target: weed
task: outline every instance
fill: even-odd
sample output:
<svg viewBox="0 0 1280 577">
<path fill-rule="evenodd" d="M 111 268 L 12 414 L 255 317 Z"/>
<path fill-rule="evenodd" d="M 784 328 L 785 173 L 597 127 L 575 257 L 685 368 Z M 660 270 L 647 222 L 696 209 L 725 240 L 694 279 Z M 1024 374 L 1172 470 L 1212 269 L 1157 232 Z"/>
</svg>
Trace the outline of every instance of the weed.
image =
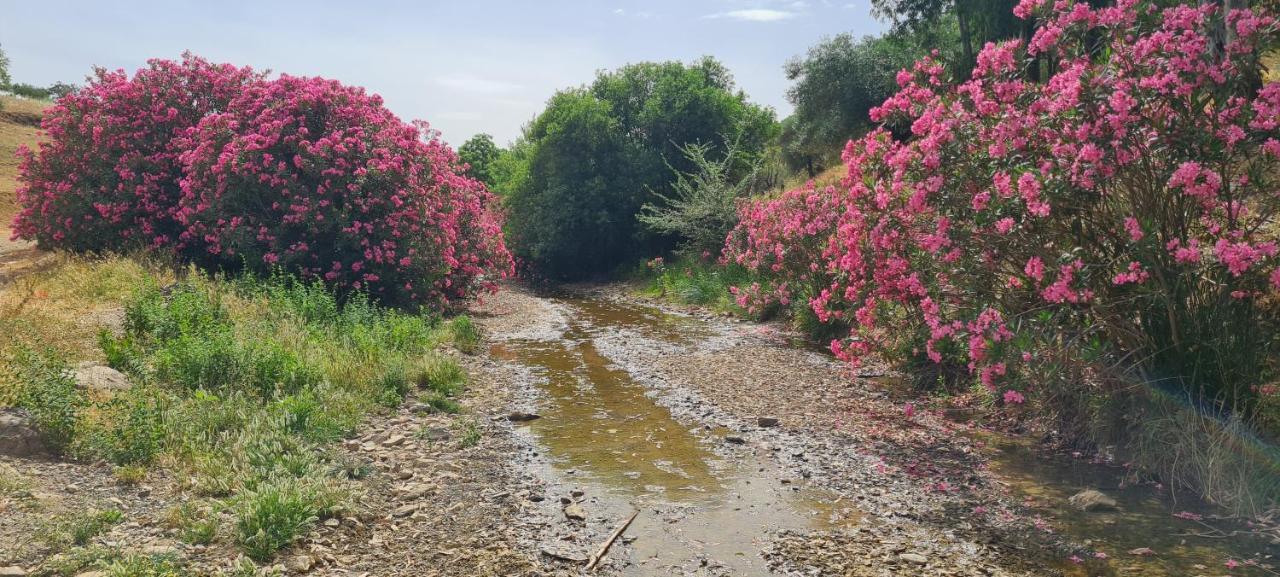
<svg viewBox="0 0 1280 577">
<path fill-rule="evenodd" d="M 120 511 L 112 509 L 82 512 L 56 517 L 40 530 L 41 538 L 49 548 L 60 551 L 72 546 L 83 547 L 93 538 L 104 533 L 112 526 L 123 520 L 123 515 Z"/>
<path fill-rule="evenodd" d="M 465 316 L 458 316 L 448 323 L 450 339 L 454 347 L 465 354 L 475 354 L 479 347 L 481 340 L 480 334 L 478 329 L 469 317 Z"/>
<path fill-rule="evenodd" d="M 249 557 L 257 561 L 267 560 L 278 550 L 288 545 L 314 525 L 321 516 L 329 514 L 337 505 L 337 500 L 331 489 L 322 485 L 293 480 L 282 480 L 267 484 L 256 491 L 240 497 L 235 508 L 237 519 L 235 530 L 235 539 Z"/>
<path fill-rule="evenodd" d="M 478 445 L 482 435 L 478 425 L 474 419 L 464 419 L 458 423 L 459 434 L 458 444 L 460 448 L 469 448 Z"/>
<path fill-rule="evenodd" d="M 153 555 L 127 554 L 105 565 L 103 573 L 108 577 L 181 577 L 189 574 L 174 555 Z"/>
<path fill-rule="evenodd" d="M 213 542 L 218 532 L 220 525 L 218 514 L 212 507 L 198 502 L 186 502 L 170 509 L 167 515 L 167 522 L 172 528 L 177 529 L 179 537 L 183 542 L 194 545 L 206 545 Z"/>
<path fill-rule="evenodd" d="M 81 413 L 88 403 L 82 391 L 78 389 L 67 365 L 51 355 L 28 350 L 21 353 L 18 360 L 19 377 L 23 384 L 17 403 L 30 412 L 46 443 L 59 450 L 65 449 L 75 437 L 76 429 Z"/>
<path fill-rule="evenodd" d="M 113 475 L 119 484 L 132 486 L 140 483 L 145 480 L 147 473 L 146 467 L 142 465 L 133 464 L 129 465 L 123 465 L 115 467 L 113 471 Z"/>
</svg>

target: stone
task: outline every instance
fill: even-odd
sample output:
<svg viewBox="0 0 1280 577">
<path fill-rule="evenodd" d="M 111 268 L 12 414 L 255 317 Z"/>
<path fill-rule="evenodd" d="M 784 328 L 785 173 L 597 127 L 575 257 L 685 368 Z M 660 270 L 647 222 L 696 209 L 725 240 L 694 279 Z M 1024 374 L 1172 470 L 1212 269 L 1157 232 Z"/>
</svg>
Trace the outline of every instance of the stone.
<svg viewBox="0 0 1280 577">
<path fill-rule="evenodd" d="M 310 555 L 302 554 L 291 556 L 285 563 L 286 569 L 291 572 L 298 573 L 304 573 L 311 570 L 314 564 L 314 560 Z"/>
<path fill-rule="evenodd" d="M 1085 512 L 1115 510 L 1117 507 L 1117 502 L 1112 498 L 1099 491 L 1092 489 L 1087 489 L 1076 494 L 1069 498 L 1069 502 L 1072 506 Z"/>
<path fill-rule="evenodd" d="M 402 518 L 410 516 L 418 509 L 418 505 L 414 504 L 406 504 L 396 509 L 392 512 L 392 516 L 398 518 Z"/>
<path fill-rule="evenodd" d="M 106 577 L 106 573 L 102 571 L 95 571 L 89 571 L 78 573 L 74 577 Z"/>
<path fill-rule="evenodd" d="M 406 439 L 403 435 L 395 434 L 390 436 L 380 444 L 385 447 L 392 447 L 397 446 L 404 443 Z"/>
<path fill-rule="evenodd" d="M 525 422 L 535 420 L 541 418 L 541 416 L 533 413 L 519 412 L 511 412 L 506 418 L 509 422 Z"/>
<path fill-rule="evenodd" d="M 30 415 L 26 410 L 17 408 L 0 408 L 0 454 L 17 457 L 24 457 L 46 453 L 47 449 Z"/>
<path fill-rule="evenodd" d="M 779 419 L 774 417 L 761 416 L 757 418 L 757 425 L 762 428 L 768 428 L 775 427 L 779 425 Z"/>
<path fill-rule="evenodd" d="M 585 492 L 580 489 L 575 489 L 570 491 L 571 497 L 575 498 L 580 498 L 584 496 Z"/>
<path fill-rule="evenodd" d="M 906 562 L 920 565 L 924 565 L 928 563 L 928 558 L 925 556 L 920 554 L 907 552 L 899 554 L 899 559 Z"/>
<path fill-rule="evenodd" d="M 1129 554 L 1143 557 L 1155 555 L 1155 551 L 1153 549 L 1145 547 L 1140 547 L 1128 551 Z"/>
<path fill-rule="evenodd" d="M 578 503 L 571 503 L 564 508 L 564 513 L 567 519 L 582 521 L 586 521 L 586 512 Z"/>
<path fill-rule="evenodd" d="M 564 550 L 543 546 L 540 550 L 543 555 L 558 560 L 573 563 L 582 563 L 588 561 L 587 557 Z"/>
<path fill-rule="evenodd" d="M 78 387 L 92 391 L 111 392 L 125 391 L 131 388 L 132 384 L 124 374 L 112 368 L 90 361 L 86 361 L 78 364 L 72 373 Z"/>
<path fill-rule="evenodd" d="M 745 440 L 743 437 L 736 435 L 726 435 L 724 438 L 725 441 L 732 444 L 745 444 Z"/>
<path fill-rule="evenodd" d="M 27 575 L 27 573 L 22 567 L 16 566 L 5 566 L 0 568 L 0 577 L 23 577 Z"/>
</svg>

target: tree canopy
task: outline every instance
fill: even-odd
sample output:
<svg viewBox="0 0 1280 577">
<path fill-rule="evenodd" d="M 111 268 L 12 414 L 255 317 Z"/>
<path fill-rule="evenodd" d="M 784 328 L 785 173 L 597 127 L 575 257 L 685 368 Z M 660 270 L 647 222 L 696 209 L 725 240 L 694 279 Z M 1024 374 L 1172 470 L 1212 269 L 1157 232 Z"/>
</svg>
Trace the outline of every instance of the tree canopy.
<svg viewBox="0 0 1280 577">
<path fill-rule="evenodd" d="M 600 73 L 590 86 L 560 91 L 550 100 L 546 109 L 526 129 L 522 140 L 498 162 L 495 188 L 505 196 L 511 219 L 507 225 L 512 245 L 524 265 L 550 277 L 584 276 L 610 271 L 628 260 L 674 247 L 680 239 L 650 232 L 636 221 L 641 207 L 673 192 L 677 174 L 697 169 L 682 151 L 686 145 L 736 141 L 740 149 L 734 159 L 734 172 L 745 174 L 779 132 L 773 110 L 750 103 L 721 63 L 706 57 L 689 65 L 678 62 L 643 62 Z M 724 158 L 724 150 L 708 151 L 713 159 Z"/>
</svg>

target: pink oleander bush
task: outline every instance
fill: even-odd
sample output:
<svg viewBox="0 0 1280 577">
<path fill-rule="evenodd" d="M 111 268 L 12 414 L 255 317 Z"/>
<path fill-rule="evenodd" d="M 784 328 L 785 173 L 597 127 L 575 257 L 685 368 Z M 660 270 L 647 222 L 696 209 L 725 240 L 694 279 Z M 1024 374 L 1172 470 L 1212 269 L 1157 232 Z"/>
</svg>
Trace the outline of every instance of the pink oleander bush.
<svg viewBox="0 0 1280 577">
<path fill-rule="evenodd" d="M 46 137 L 37 151 L 24 151 L 14 237 L 36 240 L 41 246 L 82 251 L 117 251 L 143 247 L 176 251 L 180 256 L 213 268 L 268 274 L 277 270 L 323 281 L 340 294 L 359 290 L 387 303 L 439 307 L 487 287 L 512 271 L 512 260 L 504 244 L 495 197 L 479 182 L 463 175 L 457 156 L 424 123 L 406 124 L 384 107 L 380 97 L 330 80 L 284 76 L 270 81 L 246 68 L 212 64 L 187 54 L 181 62 L 156 60 L 130 78 L 123 72 L 102 72 L 84 89 L 59 100 L 44 118 Z"/>
<path fill-rule="evenodd" d="M 174 218 L 182 170 L 175 141 L 204 117 L 219 112 L 248 85 L 260 81 L 263 76 L 249 69 L 210 62 L 186 53 L 181 61 L 153 60 L 131 77 L 123 71 L 96 70 L 94 78 L 83 88 L 61 98 L 44 113 L 42 121 L 43 138 L 36 151 L 23 147 L 19 152 L 21 159 L 17 198 L 21 209 L 13 223 L 14 236 L 40 242 L 40 246 L 83 251 L 143 247 L 171 247 L 182 229 Z"/>
<path fill-rule="evenodd" d="M 286 76 L 253 86 L 231 102 L 227 112 L 204 118 L 184 141 L 182 193 L 177 219 L 186 226 L 180 240 L 203 254 L 193 257 L 225 267 L 243 266 L 264 273 L 278 267 L 323 281 L 341 291 L 363 290 L 387 302 L 443 304 L 469 294 L 478 282 L 492 282 L 511 271 L 511 260 L 502 241 L 501 222 L 493 208 L 495 198 L 477 181 L 463 175 L 456 155 L 425 126 L 406 125 L 385 108 L 378 96 L 330 80 Z"/>
<path fill-rule="evenodd" d="M 1264 83 L 1259 57 L 1280 40 L 1275 17 L 1254 9 L 1223 13 L 1216 5 L 1163 7 L 1157 2 L 1122 0 L 1102 9 L 1071 0 L 1023 0 L 1016 13 L 1039 22 L 1032 40 L 985 46 L 971 78 L 955 83 L 931 57 L 898 74 L 901 91 L 872 112 L 875 121 L 906 121 L 913 135 L 899 142 L 882 128 L 848 144 L 844 154 L 849 174 L 839 189 L 803 189 L 745 205 L 724 256 L 768 278 L 770 286 L 740 287 L 739 304 L 756 308 L 778 299 L 805 300 L 821 320 L 851 325 L 848 337 L 831 342 L 834 353 L 851 362 L 873 353 L 947 367 L 963 381 L 983 384 L 1000 404 L 1034 403 L 1060 411 L 1069 399 L 1121 396 L 1134 383 L 1150 384 L 1227 413 L 1249 414 L 1259 403 L 1258 385 L 1274 382 L 1277 357 L 1276 297 L 1280 291 L 1280 188 L 1280 83 Z M 1050 60 L 1055 71 L 1045 82 L 1029 81 L 1027 68 Z"/>
</svg>

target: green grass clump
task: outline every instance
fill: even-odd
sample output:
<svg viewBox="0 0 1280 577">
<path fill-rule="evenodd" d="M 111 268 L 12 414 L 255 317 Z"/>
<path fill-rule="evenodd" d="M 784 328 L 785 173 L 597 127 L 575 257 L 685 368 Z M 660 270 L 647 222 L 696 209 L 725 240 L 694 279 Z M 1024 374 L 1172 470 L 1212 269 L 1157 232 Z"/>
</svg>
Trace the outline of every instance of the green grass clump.
<svg viewBox="0 0 1280 577">
<path fill-rule="evenodd" d="M 735 286 L 748 286 L 754 281 L 750 272 L 737 265 L 721 265 L 709 260 L 698 260 L 691 258 L 683 258 L 671 263 L 651 266 L 637 274 L 648 283 L 647 293 L 681 303 L 708 306 L 718 310 L 741 313 L 728 288 Z"/>
<path fill-rule="evenodd" d="M 106 532 L 112 526 L 123 521 L 123 515 L 119 510 L 107 509 L 107 510 L 78 512 L 52 518 L 40 531 L 40 538 L 51 550 L 62 551 L 74 546 L 83 547 L 93 538 Z"/>
<path fill-rule="evenodd" d="M 248 556 L 257 561 L 266 561 L 278 550 L 290 544 L 297 538 L 311 529 L 322 517 L 331 515 L 338 506 L 339 499 L 332 489 L 324 485 L 293 480 L 286 480 L 268 484 L 239 498 L 235 507 L 236 518 L 235 539 Z"/>
<path fill-rule="evenodd" d="M 209 499 L 199 515 L 189 512 L 177 527 L 184 542 L 205 543 L 218 537 L 220 515 L 233 517 L 229 536 L 251 557 L 262 562 L 348 501 L 354 475 L 323 446 L 351 435 L 368 413 L 399 404 L 414 393 L 441 410 L 458 410 L 454 400 L 465 384 L 465 374 L 456 362 L 436 349 L 445 345 L 474 350 L 480 339 L 473 324 L 462 316 L 445 323 L 435 316 L 386 309 L 357 294 L 341 303 L 321 285 L 281 277 L 228 281 L 190 271 L 183 280 L 165 285 L 150 276 L 135 281 L 133 296 L 125 300 L 124 334 L 98 333 L 98 345 L 109 365 L 129 375 L 133 388 L 105 396 L 78 390 L 59 354 L 25 352 L 16 364 L 23 370 L 18 398 L 47 436 L 73 456 L 114 462 L 123 482 L 145 478 L 149 466 L 175 467 L 186 490 Z M 178 569 L 143 559 L 122 559 L 118 567 L 140 567 L 143 575 L 171 575 Z M 56 538 L 66 546 L 79 544 L 103 524 L 81 530 L 63 529 Z M 87 279 L 103 276 L 81 272 Z"/>
</svg>

